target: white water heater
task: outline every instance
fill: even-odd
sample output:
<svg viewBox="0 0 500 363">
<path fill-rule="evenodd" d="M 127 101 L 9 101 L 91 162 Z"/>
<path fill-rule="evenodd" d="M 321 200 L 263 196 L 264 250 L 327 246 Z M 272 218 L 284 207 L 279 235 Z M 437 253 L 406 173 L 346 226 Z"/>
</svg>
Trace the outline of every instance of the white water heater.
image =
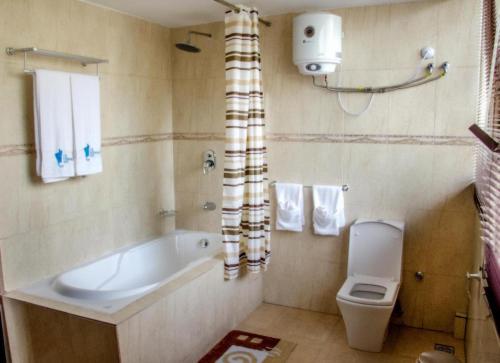
<svg viewBox="0 0 500 363">
<path fill-rule="evenodd" d="M 300 73 L 307 75 L 323 75 L 334 72 L 337 64 L 341 63 L 342 30 L 341 17 L 336 15 L 324 12 L 316 12 L 314 13 L 306 13 L 299 15 L 294 18 L 293 41 L 293 62 L 299 69 Z"/>
</svg>

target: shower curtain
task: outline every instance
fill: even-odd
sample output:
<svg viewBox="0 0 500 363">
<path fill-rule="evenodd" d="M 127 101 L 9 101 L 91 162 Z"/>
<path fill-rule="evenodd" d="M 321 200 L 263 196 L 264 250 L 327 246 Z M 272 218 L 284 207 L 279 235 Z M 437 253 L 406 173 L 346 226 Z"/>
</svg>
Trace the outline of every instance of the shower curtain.
<svg viewBox="0 0 500 363">
<path fill-rule="evenodd" d="M 225 254 L 225 279 L 232 279 L 239 276 L 240 266 L 246 265 L 246 269 L 251 272 L 258 272 L 266 269 L 270 259 L 270 230 L 266 148 L 264 144 L 264 105 L 263 98 L 258 23 L 258 12 L 254 9 L 243 9 L 239 12 L 227 11 L 225 18 L 226 119 L 226 133 L 222 217 L 222 231 Z"/>
</svg>

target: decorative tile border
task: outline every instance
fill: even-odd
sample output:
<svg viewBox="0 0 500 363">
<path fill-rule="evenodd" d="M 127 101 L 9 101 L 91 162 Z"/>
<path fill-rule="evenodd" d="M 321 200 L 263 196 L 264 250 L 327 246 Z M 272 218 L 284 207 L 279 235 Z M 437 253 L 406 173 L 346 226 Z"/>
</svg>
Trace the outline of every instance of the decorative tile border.
<svg viewBox="0 0 500 363">
<path fill-rule="evenodd" d="M 0 157 L 9 156 L 13 156 L 17 155 L 34 153 L 35 149 L 33 144 L 21 144 L 17 145 L 6 145 L 0 146 Z"/>
<path fill-rule="evenodd" d="M 472 136 L 440 136 L 418 135 L 391 135 L 337 134 L 293 134 L 271 133 L 266 136 L 267 140 L 275 142 L 327 143 L 382 144 L 419 145 L 467 146 L 471 146 L 475 144 L 475 138 Z M 103 138 L 103 147 L 117 146 L 174 140 L 199 141 L 224 141 L 225 137 L 224 133 L 164 133 L 160 134 L 128 136 Z M 11 156 L 34 153 L 34 144 L 19 144 L 17 145 L 8 145 L 0 146 L 0 157 Z"/>
<path fill-rule="evenodd" d="M 173 140 L 173 133 L 161 133 L 163 134 L 144 135 L 140 135 L 117 137 L 104 138 L 102 142 L 103 147 L 137 144 L 170 140 Z M 20 144 L 16 145 L 6 145 L 0 146 L 0 157 L 5 156 L 12 156 L 26 154 L 30 154 L 35 152 L 34 144 Z"/>
<path fill-rule="evenodd" d="M 463 146 L 474 145 L 476 139 L 472 136 L 443 136 L 421 135 L 379 135 L 357 134 L 295 134 L 271 133 L 266 135 L 266 140 L 277 142 L 291 142 L 314 143 L 344 143 L 375 144 L 396 144 L 419 145 L 440 145 Z M 225 141 L 224 133 L 174 133 L 173 140 Z"/>
<path fill-rule="evenodd" d="M 173 139 L 176 140 L 182 140 L 203 141 L 225 141 L 225 134 L 223 133 L 174 133 L 173 135 Z"/>
<path fill-rule="evenodd" d="M 105 147 L 114 146 L 118 146 L 134 144 L 154 142 L 164 141 L 173 139 L 173 133 L 161 133 L 163 134 L 140 135 L 134 136 L 112 137 L 108 138 L 104 138 L 102 144 Z"/>
</svg>

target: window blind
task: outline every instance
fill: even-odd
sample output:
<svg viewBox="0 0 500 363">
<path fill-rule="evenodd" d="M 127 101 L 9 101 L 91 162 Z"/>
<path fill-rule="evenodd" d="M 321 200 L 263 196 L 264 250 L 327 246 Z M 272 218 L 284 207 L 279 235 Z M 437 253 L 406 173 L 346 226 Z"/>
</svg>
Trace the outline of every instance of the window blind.
<svg viewBox="0 0 500 363">
<path fill-rule="evenodd" d="M 500 151 L 498 142 L 500 137 L 500 72 L 499 21 L 497 5 L 497 1 L 493 0 L 482 0 L 480 68 L 480 81 L 476 124 L 469 129 L 478 137 L 476 148 L 475 180 L 477 195 L 481 208 L 481 237 L 485 244 L 484 264 L 487 283 L 487 293 L 491 308 L 495 317 L 497 327 L 500 323 Z"/>
</svg>

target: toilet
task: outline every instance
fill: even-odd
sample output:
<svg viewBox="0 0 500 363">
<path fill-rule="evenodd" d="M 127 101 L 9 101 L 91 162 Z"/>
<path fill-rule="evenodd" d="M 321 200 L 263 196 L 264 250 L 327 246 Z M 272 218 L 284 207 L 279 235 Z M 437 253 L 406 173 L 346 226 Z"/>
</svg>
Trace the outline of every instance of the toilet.
<svg viewBox="0 0 500 363">
<path fill-rule="evenodd" d="M 401 278 L 404 222 L 381 220 L 358 219 L 350 228 L 347 278 L 337 294 L 336 300 L 343 318 L 346 329 L 348 343 L 350 347 L 364 351 L 381 352 L 385 338 L 390 317 L 393 310 L 400 287 Z"/>
</svg>

